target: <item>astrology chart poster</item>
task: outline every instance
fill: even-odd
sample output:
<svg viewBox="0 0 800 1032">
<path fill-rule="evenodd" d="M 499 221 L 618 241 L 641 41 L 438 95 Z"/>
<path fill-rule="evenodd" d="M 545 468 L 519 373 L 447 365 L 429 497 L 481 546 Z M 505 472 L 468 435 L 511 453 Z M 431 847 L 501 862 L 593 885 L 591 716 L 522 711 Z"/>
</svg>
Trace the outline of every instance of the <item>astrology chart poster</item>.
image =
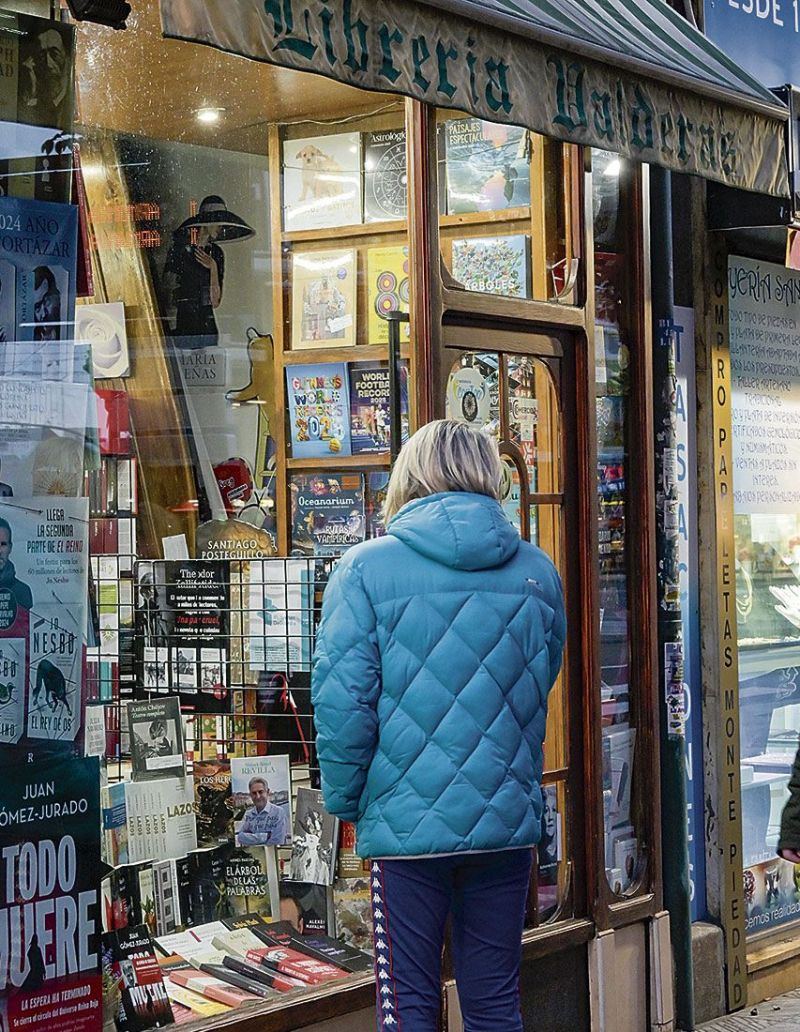
<svg viewBox="0 0 800 1032">
<path fill-rule="evenodd" d="M 87 620 L 88 574 L 88 500 L 51 496 L 0 501 L 0 742 L 78 742 L 82 724 L 83 693 L 82 688 L 83 660 Z"/>
</svg>

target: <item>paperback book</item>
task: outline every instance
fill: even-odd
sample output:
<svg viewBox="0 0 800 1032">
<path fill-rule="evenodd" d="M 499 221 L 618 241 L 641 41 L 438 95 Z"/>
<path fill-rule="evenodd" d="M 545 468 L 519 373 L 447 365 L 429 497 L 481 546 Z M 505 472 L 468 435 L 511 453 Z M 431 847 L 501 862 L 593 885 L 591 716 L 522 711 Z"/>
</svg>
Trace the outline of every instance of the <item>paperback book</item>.
<svg viewBox="0 0 800 1032">
<path fill-rule="evenodd" d="M 530 255 L 529 238 L 523 234 L 453 240 L 452 272 L 455 279 L 469 291 L 523 298 L 530 298 Z"/>
<path fill-rule="evenodd" d="M 198 847 L 215 846 L 220 843 L 233 840 L 233 808 L 231 794 L 231 774 L 230 765 L 227 761 L 207 760 L 195 761 L 193 772 L 195 797 Z"/>
<path fill-rule="evenodd" d="M 334 455 L 347 455 L 351 454 L 349 398 L 345 363 L 330 363 L 317 365 L 291 365 L 286 367 L 286 380 L 292 453 L 293 458 L 316 458 Z"/>
<path fill-rule="evenodd" d="M 334 879 L 339 820 L 326 811 L 321 790 L 299 788 L 297 793 L 290 870 L 291 879 L 298 881 L 324 885 L 331 885 Z"/>
<path fill-rule="evenodd" d="M 286 231 L 322 229 L 362 223 L 361 137 L 359 133 L 343 133 L 311 138 L 285 140 L 283 147 L 284 227 Z"/>
<path fill-rule="evenodd" d="M 252 846 L 235 848 L 228 857 L 225 868 L 225 879 L 229 908 L 235 916 L 261 915 L 268 919 L 278 918 L 279 914 L 279 895 L 277 862 L 274 849 L 268 846 Z"/>
<path fill-rule="evenodd" d="M 334 556 L 343 554 L 348 548 L 365 540 L 366 529 L 363 473 L 320 475 L 298 475 L 291 477 L 290 486 L 292 523 L 291 528 L 292 553 L 296 555 Z"/>
<path fill-rule="evenodd" d="M 175 696 L 167 698 L 154 698 L 132 701 L 127 708 L 132 764 L 132 776 L 134 781 L 148 780 L 167 777 L 184 777 L 186 772 L 185 748 L 183 740 L 183 730 L 179 700 Z"/>
<path fill-rule="evenodd" d="M 449 215 L 529 206 L 531 202 L 530 143 L 527 129 L 487 122 L 475 118 L 449 120 L 445 125 L 445 134 L 447 190 L 447 208 Z"/>
<path fill-rule="evenodd" d="M 140 1032 L 173 1024 L 174 1018 L 151 938 L 147 928 L 140 925 L 106 933 L 103 937 L 102 959 L 104 988 L 104 1009 L 109 1009 L 116 1014 L 116 1027 L 119 1032 Z"/>
<path fill-rule="evenodd" d="M 363 137 L 364 177 L 364 221 L 368 223 L 407 219 L 407 196 L 408 184 L 405 129 L 366 132 Z"/>
<path fill-rule="evenodd" d="M 296 350 L 329 347 L 355 346 L 357 327 L 357 267 L 355 249 L 333 251 L 293 253 L 292 262 L 292 295 L 293 301 L 292 348 Z"/>
<path fill-rule="evenodd" d="M 370 345 L 389 344 L 389 324 L 386 317 L 389 312 L 396 311 L 407 313 L 409 309 L 410 293 L 410 275 L 409 250 L 407 246 L 369 247 L 367 255 L 368 303 L 369 325 L 369 341 Z M 407 342 L 410 338 L 410 323 L 400 324 L 400 339 Z"/>
<path fill-rule="evenodd" d="M 126 787 L 126 808 L 129 856 L 132 862 L 140 862 L 156 857 L 163 860 L 182 857 L 197 846 L 193 785 L 190 779 L 169 777 L 150 781 L 128 783 Z"/>
<path fill-rule="evenodd" d="M 289 760 L 285 754 L 268 757 L 236 758 L 231 759 L 233 801 L 236 813 L 235 830 L 236 845 L 241 847 L 262 846 L 283 846 L 291 841 L 291 798 Z"/>
<path fill-rule="evenodd" d="M 351 448 L 353 454 L 386 452 L 390 448 L 390 424 L 391 406 L 389 367 L 387 363 L 365 362 L 348 364 L 350 402 Z M 401 442 L 408 440 L 408 365 L 404 360 L 400 365 L 401 431 Z"/>
</svg>

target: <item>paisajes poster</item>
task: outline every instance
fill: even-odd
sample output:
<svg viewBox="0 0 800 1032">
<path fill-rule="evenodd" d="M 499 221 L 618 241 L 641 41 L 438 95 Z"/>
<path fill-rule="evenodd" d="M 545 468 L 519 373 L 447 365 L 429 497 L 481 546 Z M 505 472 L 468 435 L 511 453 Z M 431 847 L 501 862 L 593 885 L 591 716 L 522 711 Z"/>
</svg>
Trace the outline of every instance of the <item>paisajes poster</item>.
<svg viewBox="0 0 800 1032">
<path fill-rule="evenodd" d="M 0 741 L 57 741 L 69 743 L 78 742 L 82 726 L 83 695 L 82 688 L 83 655 L 87 622 L 88 546 L 88 500 L 50 496 L 24 499 L 11 498 L 0 501 Z"/>
<path fill-rule="evenodd" d="M 99 965 L 100 902 L 97 872 L 100 862 L 99 760 L 66 756 L 4 767 L 0 775 L 0 879 L 0 1027 L 6 1032 L 57 1029 L 61 1032 L 99 1032 L 102 1025 L 102 995 Z"/>
</svg>

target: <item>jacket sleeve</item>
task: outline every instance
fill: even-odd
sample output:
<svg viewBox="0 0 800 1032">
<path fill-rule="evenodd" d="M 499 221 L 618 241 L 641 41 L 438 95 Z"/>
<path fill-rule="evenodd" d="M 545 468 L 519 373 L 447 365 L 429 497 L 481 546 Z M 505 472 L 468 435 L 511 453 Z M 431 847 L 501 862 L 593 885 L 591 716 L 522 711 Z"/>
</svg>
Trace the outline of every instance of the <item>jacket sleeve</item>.
<svg viewBox="0 0 800 1032">
<path fill-rule="evenodd" d="M 312 698 L 323 793 L 328 811 L 344 820 L 355 821 L 359 815 L 359 803 L 376 747 L 378 734 L 377 704 L 381 685 L 381 668 L 376 629 L 376 617 L 357 568 L 346 560 L 334 571 L 324 594 L 321 621 L 317 636 L 312 678 Z"/>
<path fill-rule="evenodd" d="M 552 583 L 550 601 L 553 611 L 553 617 L 548 644 L 548 650 L 550 666 L 550 688 L 554 685 L 561 669 L 567 630 L 564 594 L 561 579 L 554 565 L 552 571 Z"/>
<path fill-rule="evenodd" d="M 786 803 L 782 812 L 780 834 L 777 849 L 778 854 L 782 849 L 800 850 L 800 751 L 799 749 L 794 761 L 791 777 L 788 784 L 790 798 Z"/>
</svg>

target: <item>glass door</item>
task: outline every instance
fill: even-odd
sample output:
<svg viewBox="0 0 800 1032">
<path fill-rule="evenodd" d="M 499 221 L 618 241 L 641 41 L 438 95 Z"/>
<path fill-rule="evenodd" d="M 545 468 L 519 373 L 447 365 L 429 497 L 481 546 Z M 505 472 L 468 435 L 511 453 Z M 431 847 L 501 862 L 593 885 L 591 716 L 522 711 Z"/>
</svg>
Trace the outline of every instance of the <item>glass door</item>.
<svg viewBox="0 0 800 1032">
<path fill-rule="evenodd" d="M 523 536 L 547 552 L 554 561 L 567 588 L 569 578 L 565 562 L 566 503 L 568 491 L 564 481 L 564 452 L 566 436 L 574 442 L 575 434 L 565 435 L 562 395 L 564 376 L 564 349 L 560 341 L 547 336 L 468 331 L 445 326 L 445 337 L 467 342 L 470 336 L 497 345 L 496 349 L 449 349 L 446 353 L 446 415 L 493 435 L 497 439 L 504 465 L 504 479 L 501 502 L 509 520 Z M 531 887 L 527 925 L 533 927 L 577 916 L 581 904 L 575 898 L 574 862 L 582 855 L 580 843 L 582 822 L 580 764 L 570 773 L 571 736 L 575 733 L 570 712 L 580 713 L 580 705 L 571 705 L 569 694 L 569 662 L 566 658 L 562 674 L 550 694 L 543 785 L 543 817 L 537 867 Z"/>
</svg>

